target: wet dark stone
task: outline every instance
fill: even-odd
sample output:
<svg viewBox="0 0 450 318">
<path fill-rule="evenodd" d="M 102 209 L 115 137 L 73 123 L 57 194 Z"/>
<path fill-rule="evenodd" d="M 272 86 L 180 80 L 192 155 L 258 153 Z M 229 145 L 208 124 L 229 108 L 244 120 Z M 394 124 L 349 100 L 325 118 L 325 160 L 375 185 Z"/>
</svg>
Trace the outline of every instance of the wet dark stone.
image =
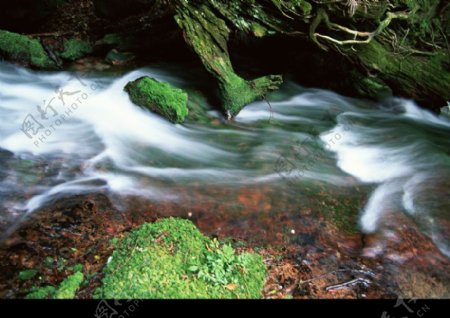
<svg viewBox="0 0 450 318">
<path fill-rule="evenodd" d="M 294 242 L 300 245 L 314 245 L 316 240 L 315 234 L 311 233 L 302 233 L 298 234 Z"/>
<path fill-rule="evenodd" d="M 8 161 L 15 155 L 13 153 L 9 151 L 2 148 L 0 148 L 0 181 L 2 181 L 7 175 L 7 165 Z"/>
</svg>

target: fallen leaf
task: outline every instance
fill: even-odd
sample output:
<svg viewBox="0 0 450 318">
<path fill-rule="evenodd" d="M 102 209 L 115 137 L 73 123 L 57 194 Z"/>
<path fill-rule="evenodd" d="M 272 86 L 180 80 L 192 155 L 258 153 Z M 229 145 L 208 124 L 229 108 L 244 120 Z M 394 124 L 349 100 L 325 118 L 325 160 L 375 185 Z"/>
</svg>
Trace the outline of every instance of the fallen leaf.
<svg viewBox="0 0 450 318">
<path fill-rule="evenodd" d="M 236 289 L 237 287 L 237 285 L 235 284 L 229 284 L 225 286 L 225 288 L 232 291 Z"/>
</svg>

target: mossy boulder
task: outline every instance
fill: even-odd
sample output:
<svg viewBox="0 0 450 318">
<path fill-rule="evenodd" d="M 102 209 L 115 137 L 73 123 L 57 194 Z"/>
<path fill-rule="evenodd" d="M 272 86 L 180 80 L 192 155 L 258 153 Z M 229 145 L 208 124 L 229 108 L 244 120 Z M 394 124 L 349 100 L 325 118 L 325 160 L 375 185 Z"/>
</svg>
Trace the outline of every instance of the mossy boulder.
<svg viewBox="0 0 450 318">
<path fill-rule="evenodd" d="M 167 83 L 163 83 L 149 77 L 142 77 L 134 81 L 128 83 L 125 87 L 125 91 L 129 94 L 131 101 L 137 105 L 148 108 L 152 111 L 161 115 L 168 119 L 172 122 L 177 123 L 183 122 L 188 113 L 187 100 L 188 102 L 188 95 L 182 90 L 174 87 Z"/>
<path fill-rule="evenodd" d="M 64 51 L 58 55 L 60 56 L 60 57 L 66 60 L 72 61 L 76 60 L 93 52 L 93 47 L 89 42 L 79 39 L 72 38 L 74 39 L 69 39 L 64 42 Z"/>
<path fill-rule="evenodd" d="M 118 243 L 118 247 L 113 254 L 104 270 L 105 275 L 102 281 L 102 285 L 94 294 L 94 298 L 184 299 L 203 298 L 261 298 L 266 275 L 266 269 L 262 259 L 259 255 L 251 253 L 242 253 L 238 255 L 230 245 L 222 245 L 216 240 L 212 240 L 202 235 L 190 221 L 176 218 L 169 218 L 153 223 L 147 223 L 134 230 Z"/>
<path fill-rule="evenodd" d="M 54 67 L 55 63 L 50 59 L 39 40 L 30 38 L 26 36 L 19 34 L 2 30 L 0 30 L 0 57 L 17 62 L 25 64 L 30 66 L 42 68 L 47 68 Z"/>
</svg>

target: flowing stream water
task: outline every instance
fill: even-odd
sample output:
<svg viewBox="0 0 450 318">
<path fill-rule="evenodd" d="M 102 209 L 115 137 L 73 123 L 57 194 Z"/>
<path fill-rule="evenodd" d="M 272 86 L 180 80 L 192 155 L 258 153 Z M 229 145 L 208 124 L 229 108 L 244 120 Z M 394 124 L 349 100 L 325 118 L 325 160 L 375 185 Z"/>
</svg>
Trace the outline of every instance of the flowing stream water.
<svg viewBox="0 0 450 318">
<path fill-rule="evenodd" d="M 188 121 L 181 125 L 173 125 L 161 117 L 131 103 L 123 88 L 128 81 L 147 75 L 190 90 L 192 82 L 181 74 L 157 68 L 143 68 L 119 75 L 99 74 L 80 77 L 68 72 L 35 72 L 0 63 L 0 227 L 3 238 L 10 234 L 27 216 L 56 201 L 71 195 L 104 192 L 119 206 L 119 198 L 133 197 L 154 202 L 174 202 L 189 209 L 192 205 L 219 206 L 237 222 L 246 215 L 244 200 L 237 195 L 242 189 L 264 187 L 272 195 L 255 198 L 259 202 L 255 209 L 268 210 L 274 215 L 280 211 L 301 209 L 318 198 L 314 191 L 326 189 L 328 196 L 339 201 L 355 197 L 355 188 L 366 189 L 367 193 L 362 204 L 347 207 L 345 213 L 356 215 L 355 230 L 367 233 L 383 231 L 385 216 L 393 211 L 405 214 L 430 238 L 443 254 L 450 256 L 450 121 L 421 108 L 412 101 L 394 98 L 379 103 L 347 98 L 326 90 L 306 89 L 288 81 L 280 92 L 270 95 L 271 107 L 265 102 L 256 102 L 248 106 L 231 122 L 224 121 L 218 112 L 209 110 L 210 121 Z M 207 104 L 207 99 L 194 95 L 199 103 Z"/>
</svg>

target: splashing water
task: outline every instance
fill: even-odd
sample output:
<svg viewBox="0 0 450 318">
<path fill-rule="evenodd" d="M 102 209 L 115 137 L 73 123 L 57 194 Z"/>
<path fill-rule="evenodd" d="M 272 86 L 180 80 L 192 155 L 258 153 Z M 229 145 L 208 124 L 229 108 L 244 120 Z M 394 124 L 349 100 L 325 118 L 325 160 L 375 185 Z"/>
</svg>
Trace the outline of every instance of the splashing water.
<svg viewBox="0 0 450 318">
<path fill-rule="evenodd" d="M 257 102 L 246 107 L 234 121 L 213 124 L 187 123 L 183 125 L 173 125 L 160 117 L 131 103 L 123 88 L 127 82 L 146 75 L 189 89 L 189 81 L 156 69 L 143 68 L 121 76 L 96 75 L 78 78 L 67 72 L 52 73 L 34 72 L 0 63 L 0 114 L 2 121 L 0 129 L 0 223 L 4 232 L 26 215 L 51 204 L 57 199 L 70 195 L 102 191 L 128 196 L 137 196 L 156 201 L 182 201 L 174 185 L 188 188 L 199 183 L 205 188 L 215 184 L 226 190 L 255 184 L 279 186 L 292 181 L 299 189 L 312 182 L 343 189 L 365 184 L 377 186 L 366 202 L 360 218 L 361 229 L 367 233 L 382 229 L 384 213 L 400 209 L 415 219 L 443 252 L 450 256 L 448 230 L 440 220 L 449 219 L 450 193 L 450 122 L 418 107 L 411 100 L 393 99 L 377 105 L 366 101 L 346 98 L 328 91 L 302 88 L 290 83 L 282 91 L 272 96 L 273 119 L 265 102 Z M 275 166 L 280 158 L 285 160 L 282 171 Z M 295 191 L 292 195 L 292 204 L 300 204 Z M 25 122 L 39 128 L 36 134 Z M 219 117 L 217 112 L 211 111 L 210 116 Z M 285 163 L 298 160 L 288 168 Z M 218 196 L 207 200 L 225 200 Z M 306 160 L 313 154 L 314 160 Z"/>
</svg>

